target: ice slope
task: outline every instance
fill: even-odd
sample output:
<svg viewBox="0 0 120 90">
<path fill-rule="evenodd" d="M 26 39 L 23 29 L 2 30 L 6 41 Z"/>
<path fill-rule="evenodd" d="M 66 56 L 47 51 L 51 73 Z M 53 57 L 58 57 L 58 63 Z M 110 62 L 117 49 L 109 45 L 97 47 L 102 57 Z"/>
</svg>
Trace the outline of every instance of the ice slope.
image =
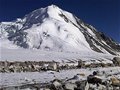
<svg viewBox="0 0 120 90">
<path fill-rule="evenodd" d="M 80 50 L 91 50 L 89 46 L 89 45 L 85 39 L 84 35 L 80 32 L 79 33 L 79 29 L 75 28 L 71 23 L 71 25 L 67 23 L 61 22 L 54 20 L 50 20 L 52 19 L 44 21 L 44 23 L 37 27 L 32 26 L 32 27 L 25 31 L 28 33 L 28 34 L 26 38 L 27 40 L 27 44 L 29 47 L 30 48 L 34 48 L 34 47 L 43 49 L 47 49 L 56 50 L 56 49 L 61 50 L 69 50 L 70 48 L 74 48 Z M 55 24 L 56 22 L 56 26 Z M 41 46 L 40 44 L 41 42 Z"/>
<path fill-rule="evenodd" d="M 118 44 L 108 37 L 106 37 L 103 33 L 97 32 L 97 30 L 93 27 L 92 26 L 85 23 L 79 19 L 74 15 L 73 14 L 68 12 L 61 9 L 55 5 L 50 5 L 50 6 L 43 8 L 38 9 L 26 15 L 22 19 L 18 19 L 14 21 L 10 22 L 4 22 L 0 23 L 0 38 L 2 38 L 1 42 L 10 41 L 12 43 L 18 47 L 24 48 L 27 49 L 36 49 L 54 51 L 59 51 L 80 52 L 93 52 L 95 51 L 101 53 L 113 54 L 117 54 L 116 52 L 120 51 L 120 47 Z M 8 48 L 9 44 L 4 46 L 4 42 L 3 44 L 1 43 L 1 46 Z"/>
</svg>

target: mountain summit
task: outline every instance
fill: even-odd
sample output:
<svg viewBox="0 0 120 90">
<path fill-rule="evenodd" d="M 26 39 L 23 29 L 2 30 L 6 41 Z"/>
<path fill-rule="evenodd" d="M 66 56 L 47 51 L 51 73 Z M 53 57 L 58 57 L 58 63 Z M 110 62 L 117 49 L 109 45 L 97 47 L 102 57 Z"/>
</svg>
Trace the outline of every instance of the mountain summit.
<svg viewBox="0 0 120 90">
<path fill-rule="evenodd" d="M 100 32 L 99 32 L 92 26 L 83 22 L 83 21 L 79 19 L 74 15 L 73 14 L 68 12 L 61 9 L 55 5 L 52 5 L 47 7 L 38 9 L 26 15 L 22 19 L 18 18 L 18 19 L 12 22 L 1 22 L 0 25 L 0 35 L 1 47 L 3 48 L 7 48 L 11 46 L 14 48 L 14 47 L 18 47 L 34 49 L 48 50 L 63 51 L 93 51 L 101 53 L 104 53 L 115 54 L 120 51 L 120 45 L 119 45 L 114 41 L 110 38 L 108 37 L 104 34 Z"/>
</svg>

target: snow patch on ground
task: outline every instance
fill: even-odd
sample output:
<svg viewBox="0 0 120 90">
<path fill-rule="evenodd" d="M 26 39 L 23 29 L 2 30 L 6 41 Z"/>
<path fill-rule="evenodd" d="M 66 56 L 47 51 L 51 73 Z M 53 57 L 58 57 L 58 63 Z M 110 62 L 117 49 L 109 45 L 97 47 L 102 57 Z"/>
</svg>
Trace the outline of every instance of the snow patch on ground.
<svg viewBox="0 0 120 90">
<path fill-rule="evenodd" d="M 0 53 L 1 55 L 0 60 L 3 61 L 7 60 L 10 61 L 53 61 L 53 60 L 57 62 L 64 62 L 62 61 L 66 62 L 70 60 L 73 61 L 78 61 L 80 59 L 84 61 L 95 60 L 101 60 L 101 58 L 105 61 L 107 62 L 113 59 L 114 56 L 115 58 L 115 56 L 107 54 L 103 54 L 94 52 L 69 52 L 65 51 L 67 52 L 49 51 L 34 49 L 6 49 L 1 48 L 1 53 Z"/>
<path fill-rule="evenodd" d="M 0 87 L 11 86 L 17 86 L 27 84 L 32 84 L 36 82 L 37 83 L 48 83 L 53 80 L 56 79 L 65 79 L 63 80 L 70 78 L 74 78 L 72 77 L 78 74 L 85 74 L 84 78 L 83 77 L 79 77 L 79 80 L 83 80 L 81 79 L 87 78 L 88 75 L 92 74 L 93 71 L 98 71 L 102 73 L 103 71 L 107 74 L 105 75 L 113 75 L 117 73 L 120 73 L 120 67 L 110 67 L 108 68 L 100 68 L 84 69 L 77 69 L 67 70 L 63 70 L 59 72 L 50 71 L 44 72 L 35 72 L 19 73 L 0 73 Z M 118 77 L 120 80 L 120 75 L 119 74 L 115 76 Z M 102 78 L 105 79 L 107 78 L 103 76 Z"/>
</svg>

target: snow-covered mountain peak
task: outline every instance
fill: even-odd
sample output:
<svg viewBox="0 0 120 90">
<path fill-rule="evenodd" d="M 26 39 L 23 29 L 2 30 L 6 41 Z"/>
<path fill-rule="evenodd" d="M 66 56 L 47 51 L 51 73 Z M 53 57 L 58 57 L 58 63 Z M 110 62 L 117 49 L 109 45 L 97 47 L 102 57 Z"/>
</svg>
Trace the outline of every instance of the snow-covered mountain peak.
<svg viewBox="0 0 120 90">
<path fill-rule="evenodd" d="M 56 10 L 61 10 L 59 7 L 53 4 L 48 6 L 45 8 Z"/>
<path fill-rule="evenodd" d="M 75 23 L 76 23 L 74 18 L 73 14 L 63 10 L 58 7 L 59 6 L 54 5 L 50 5 L 50 6 L 43 8 L 42 8 L 35 10 L 32 12 L 28 14 L 24 17 L 26 19 L 26 23 L 24 24 L 30 24 L 28 26 L 32 27 L 31 26 L 32 24 L 41 23 L 47 19 L 58 20 L 58 21 L 67 22 L 71 21 Z"/>
<path fill-rule="evenodd" d="M 67 51 L 91 51 L 91 52 L 94 51 L 104 53 L 109 53 L 114 54 L 117 52 L 115 51 L 120 51 L 120 46 L 113 41 L 108 37 L 107 37 L 102 33 L 98 32 L 95 28 L 90 25 L 85 23 L 79 19 L 74 15 L 71 13 L 61 9 L 55 5 L 50 5 L 50 6 L 43 8 L 38 9 L 26 15 L 25 16 L 25 17 L 21 19 L 19 17 L 16 21 L 10 22 L 2 22 L 0 25 L 0 37 L 8 39 L 8 40 L 13 42 L 16 45 L 20 47 L 27 48 L 48 50 Z"/>
</svg>

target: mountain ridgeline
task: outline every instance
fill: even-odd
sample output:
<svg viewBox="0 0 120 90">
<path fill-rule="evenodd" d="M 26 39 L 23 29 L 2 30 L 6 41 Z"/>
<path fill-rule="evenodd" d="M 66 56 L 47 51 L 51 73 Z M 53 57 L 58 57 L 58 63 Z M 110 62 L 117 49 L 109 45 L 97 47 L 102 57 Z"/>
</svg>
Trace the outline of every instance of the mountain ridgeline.
<svg viewBox="0 0 120 90">
<path fill-rule="evenodd" d="M 22 18 L 20 19 L 19 17 L 17 20 L 10 22 L 1 22 L 0 25 L 0 38 L 1 42 L 7 40 L 17 46 L 22 48 L 29 49 L 51 50 L 60 51 L 87 51 L 94 51 L 100 53 L 106 53 L 116 55 L 118 51 L 119 53 L 120 51 L 120 45 L 113 40 L 109 37 L 108 37 L 103 33 L 97 31 L 94 27 L 90 25 L 85 23 L 74 15 L 73 14 L 63 10 L 58 7 L 54 5 L 52 5 L 47 7 L 38 9 L 26 15 Z M 1 43 L 1 46 L 5 48 L 4 44 Z"/>
</svg>

